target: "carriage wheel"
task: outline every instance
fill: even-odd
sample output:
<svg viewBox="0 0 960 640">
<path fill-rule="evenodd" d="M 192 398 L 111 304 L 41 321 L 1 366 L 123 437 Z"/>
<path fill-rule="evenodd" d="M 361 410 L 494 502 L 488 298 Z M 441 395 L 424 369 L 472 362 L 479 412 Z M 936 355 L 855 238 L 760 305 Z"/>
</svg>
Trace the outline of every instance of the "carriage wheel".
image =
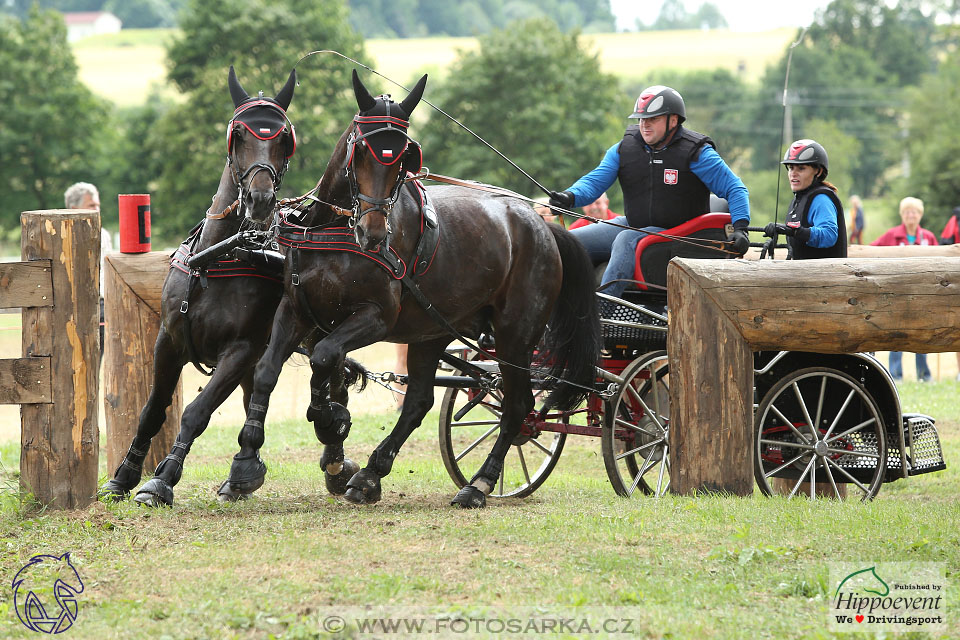
<svg viewBox="0 0 960 640">
<path fill-rule="evenodd" d="M 760 489 L 766 495 L 775 494 L 772 478 L 787 478 L 791 496 L 809 493 L 810 497 L 815 497 L 817 484 L 828 487 L 834 498 L 841 498 L 840 484 L 846 483 L 848 491 L 865 501 L 875 497 L 884 479 L 886 462 L 886 431 L 879 407 L 870 394 L 850 375 L 834 369 L 813 367 L 791 372 L 772 387 L 758 405 L 755 422 L 755 476 Z"/>
<path fill-rule="evenodd" d="M 641 356 L 629 364 L 622 373 L 623 382 L 616 396 L 605 405 L 601 444 L 604 462 L 610 482 L 618 495 L 629 497 L 638 489 L 645 494 L 661 496 L 668 490 L 670 482 L 670 470 L 668 446 L 670 412 L 669 389 L 669 366 L 666 351 L 658 351 Z"/>
<path fill-rule="evenodd" d="M 465 486 L 484 462 L 499 434 L 502 399 L 502 391 L 496 390 L 486 393 L 478 388 L 461 389 L 451 388 L 445 392 L 441 405 L 439 428 L 440 452 L 448 473 L 458 487 Z M 525 497 L 540 487 L 557 464 L 567 434 L 550 432 L 531 432 L 526 422 L 522 432 L 506 455 L 501 476 L 491 493 L 490 497 Z M 465 414 L 459 415 L 469 403 L 475 403 Z M 544 392 L 534 390 L 537 403 Z"/>
</svg>

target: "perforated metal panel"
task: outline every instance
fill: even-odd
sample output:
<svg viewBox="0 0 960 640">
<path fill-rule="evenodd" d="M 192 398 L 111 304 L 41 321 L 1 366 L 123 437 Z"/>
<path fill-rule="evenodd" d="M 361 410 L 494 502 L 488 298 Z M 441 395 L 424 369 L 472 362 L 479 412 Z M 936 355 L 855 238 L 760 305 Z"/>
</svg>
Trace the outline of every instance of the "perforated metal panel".
<svg viewBox="0 0 960 640">
<path fill-rule="evenodd" d="M 941 446 L 933 419 L 928 416 L 919 414 L 904 414 L 904 424 L 907 446 L 907 453 L 908 475 L 914 475 L 939 470 L 946 468 Z"/>
</svg>

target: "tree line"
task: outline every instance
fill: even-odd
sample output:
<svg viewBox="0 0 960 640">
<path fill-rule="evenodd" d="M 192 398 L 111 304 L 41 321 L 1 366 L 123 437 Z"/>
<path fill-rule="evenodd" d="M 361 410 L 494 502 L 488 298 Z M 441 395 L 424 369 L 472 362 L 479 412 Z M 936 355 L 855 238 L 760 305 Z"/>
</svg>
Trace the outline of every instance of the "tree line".
<svg viewBox="0 0 960 640">
<path fill-rule="evenodd" d="M 750 189 L 755 221 L 766 222 L 790 200 L 778 171 L 786 127 L 792 139 L 811 136 L 825 145 L 831 157 L 830 178 L 843 193 L 890 199 L 891 223 L 896 216 L 892 203 L 907 194 L 923 198 L 927 205 L 925 223 L 938 232 L 953 206 L 960 205 L 960 102 L 960 58 L 956 27 L 926 1 L 904 0 L 894 7 L 868 0 L 834 0 L 799 37 L 794 49 L 785 109 L 783 92 L 788 50 L 753 84 L 731 71 L 650 71 L 639 78 L 622 80 L 602 72 L 596 53 L 579 35 L 544 17 L 511 23 L 480 38 L 479 48 L 462 54 L 442 78 L 430 77 L 425 97 L 494 145 L 549 189 L 564 189 L 599 162 L 605 149 L 620 139 L 635 98 L 646 84 L 669 84 L 685 95 L 689 127 L 708 134 Z M 150 191 L 156 241 L 170 243 L 182 238 L 209 206 L 226 154 L 223 129 L 233 110 L 226 86 L 227 68 L 233 63 L 247 91 L 274 95 L 303 51 L 331 48 L 369 64 L 362 35 L 351 27 L 348 5 L 338 0 L 185 0 L 178 33 L 167 48 L 169 80 L 177 96 L 152 95 L 143 106 L 121 109 L 96 97 L 79 81 L 60 15 L 33 7 L 23 19 L 0 19 L 0 86 L 8 100 L 0 115 L 0 172 L 5 190 L 0 225 L 9 240 L 18 239 L 21 210 L 61 207 L 63 189 L 75 180 L 100 184 L 106 212 L 116 193 Z M 336 141 L 355 111 L 347 62 L 320 54 L 302 61 L 297 69 L 300 80 L 289 114 L 298 129 L 298 147 L 280 195 L 300 195 L 317 183 Z M 528 195 L 542 195 L 528 179 L 439 113 L 425 106 L 417 112 L 410 133 L 423 143 L 425 164 L 435 172 L 494 183 Z M 364 80 L 373 92 L 402 92 L 365 71 Z M 622 204 L 618 192 L 610 193 L 615 211 Z"/>
</svg>

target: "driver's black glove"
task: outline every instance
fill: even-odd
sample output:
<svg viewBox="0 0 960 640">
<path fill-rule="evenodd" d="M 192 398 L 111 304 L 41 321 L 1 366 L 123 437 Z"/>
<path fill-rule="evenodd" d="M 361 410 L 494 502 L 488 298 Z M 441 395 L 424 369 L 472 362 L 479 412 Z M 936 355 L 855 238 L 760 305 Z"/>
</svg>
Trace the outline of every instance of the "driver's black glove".
<svg viewBox="0 0 960 640">
<path fill-rule="evenodd" d="M 569 191 L 550 191 L 549 194 L 550 197 L 549 204 L 553 206 L 568 210 L 574 208 L 575 195 Z"/>
<path fill-rule="evenodd" d="M 734 225 L 734 229 L 727 239 L 732 243 L 731 247 L 734 252 L 742 256 L 748 251 L 750 244 L 748 232 L 745 230 L 748 225 L 748 220 L 738 220 Z"/>
</svg>

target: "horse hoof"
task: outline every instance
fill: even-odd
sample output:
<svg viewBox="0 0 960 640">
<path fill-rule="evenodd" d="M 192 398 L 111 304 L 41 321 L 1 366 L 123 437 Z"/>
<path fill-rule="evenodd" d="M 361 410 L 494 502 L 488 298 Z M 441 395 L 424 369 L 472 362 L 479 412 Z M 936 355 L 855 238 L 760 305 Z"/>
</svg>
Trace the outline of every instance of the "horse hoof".
<svg viewBox="0 0 960 640">
<path fill-rule="evenodd" d="M 334 475 L 330 474 L 326 469 L 324 472 L 326 488 L 328 492 L 333 495 L 342 495 L 346 493 L 348 488 L 347 483 L 360 469 L 359 465 L 354 461 L 345 458 L 342 463 L 340 472 Z"/>
<path fill-rule="evenodd" d="M 231 489 L 231 484 L 229 480 L 225 480 L 221 485 L 217 493 L 217 498 L 220 503 L 232 503 L 247 499 L 250 494 L 236 492 Z"/>
<path fill-rule="evenodd" d="M 484 508 L 486 505 L 486 495 L 479 489 L 472 485 L 464 485 L 452 500 L 450 504 L 458 506 L 465 509 L 473 509 Z"/>
<path fill-rule="evenodd" d="M 99 501 L 114 502 L 121 502 L 129 498 L 130 494 L 130 490 L 113 479 L 103 485 L 98 491 L 97 497 Z"/>
<path fill-rule="evenodd" d="M 343 497 L 350 502 L 357 504 L 372 504 L 380 501 L 382 494 L 379 476 L 367 470 L 362 470 L 354 474 L 347 483 L 347 489 Z"/>
<path fill-rule="evenodd" d="M 267 467 L 257 454 L 247 458 L 239 458 L 235 456 L 231 468 L 229 477 L 219 491 L 217 495 L 248 495 L 260 488 L 264 483 Z"/>
<path fill-rule="evenodd" d="M 134 498 L 134 501 L 143 506 L 156 507 L 165 506 L 172 507 L 174 500 L 173 487 L 161 479 L 155 477 L 142 486 Z"/>
</svg>

